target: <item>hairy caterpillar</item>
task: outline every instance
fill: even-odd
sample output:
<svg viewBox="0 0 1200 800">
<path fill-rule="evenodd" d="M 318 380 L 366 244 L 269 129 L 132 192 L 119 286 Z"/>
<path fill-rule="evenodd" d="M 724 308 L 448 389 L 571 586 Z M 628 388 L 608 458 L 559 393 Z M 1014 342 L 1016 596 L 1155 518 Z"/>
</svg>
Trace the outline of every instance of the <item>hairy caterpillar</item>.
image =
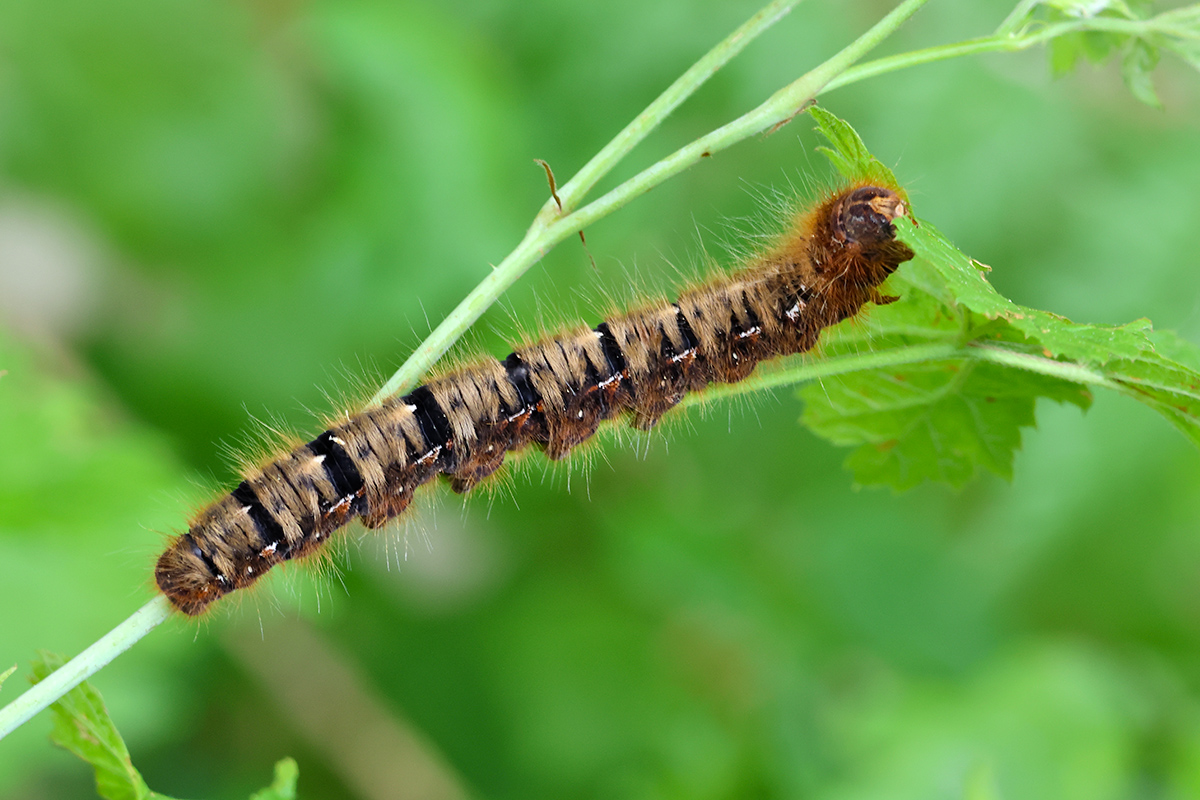
<svg viewBox="0 0 1200 800">
<path fill-rule="evenodd" d="M 253 471 L 230 493 L 201 511 L 159 558 L 154 574 L 159 588 L 179 611 L 195 616 L 228 592 L 251 585 L 275 564 L 314 553 L 338 530 L 356 518 L 375 529 L 405 511 L 418 487 L 444 473 L 456 492 L 466 492 L 501 467 L 507 453 L 535 444 L 556 460 L 593 435 L 602 422 L 628 414 L 634 426 L 648 430 L 689 392 L 745 379 L 761 361 L 812 349 L 822 329 L 857 313 L 867 301 L 886 302 L 876 287 L 913 253 L 895 238 L 894 219 L 908 213 L 899 189 L 859 184 L 838 191 L 796 218 L 791 228 L 741 270 L 684 291 L 676 302 L 646 305 L 590 328 L 581 326 L 518 349 L 501 361 L 487 358 L 425 383 L 409 394 L 349 416 L 312 440 Z"/>
</svg>

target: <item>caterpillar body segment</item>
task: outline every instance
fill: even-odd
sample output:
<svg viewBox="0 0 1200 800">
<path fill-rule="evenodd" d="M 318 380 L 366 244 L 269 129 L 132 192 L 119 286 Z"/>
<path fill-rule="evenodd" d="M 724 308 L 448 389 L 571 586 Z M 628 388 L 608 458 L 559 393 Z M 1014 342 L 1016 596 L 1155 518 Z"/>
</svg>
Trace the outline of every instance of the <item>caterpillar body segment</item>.
<svg viewBox="0 0 1200 800">
<path fill-rule="evenodd" d="M 649 303 L 591 328 L 578 327 L 518 349 L 502 360 L 487 358 L 429 381 L 409 394 L 349 416 L 311 440 L 248 474 L 232 492 L 201 511 L 159 558 L 154 574 L 160 590 L 185 614 L 198 615 L 226 593 L 250 585 L 277 563 L 315 553 L 335 532 L 356 518 L 373 529 L 404 512 L 418 487 L 444 474 L 455 491 L 467 492 L 502 466 L 506 454 L 535 444 L 556 460 L 593 435 L 602 422 L 626 415 L 637 428 L 649 429 L 688 393 L 746 378 L 760 361 L 812 349 L 823 329 L 855 314 L 868 301 L 885 302 L 876 287 L 913 253 L 895 238 L 894 219 L 907 213 L 905 201 L 893 189 L 858 184 L 842 190 L 798 217 L 790 230 L 738 272 L 686 289 L 676 302 Z"/>
</svg>

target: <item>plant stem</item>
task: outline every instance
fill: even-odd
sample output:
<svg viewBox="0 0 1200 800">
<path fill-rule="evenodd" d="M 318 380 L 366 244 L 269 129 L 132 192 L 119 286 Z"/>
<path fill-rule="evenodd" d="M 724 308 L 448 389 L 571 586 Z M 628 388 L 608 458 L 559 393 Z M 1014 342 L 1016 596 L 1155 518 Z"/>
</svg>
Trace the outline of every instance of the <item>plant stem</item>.
<svg viewBox="0 0 1200 800">
<path fill-rule="evenodd" d="M 949 359 L 986 361 L 1041 374 L 1078 384 L 1101 386 L 1119 391 L 1128 391 L 1122 383 L 1112 380 L 1102 372 L 1076 363 L 1060 361 L 993 345 L 971 342 L 966 344 L 936 343 L 912 345 L 860 355 L 847 355 L 809 363 L 803 363 L 757 374 L 735 384 L 725 384 L 714 386 L 701 393 L 688 395 L 679 405 L 686 408 L 760 391 L 801 384 L 809 381 L 870 370 L 887 369 L 903 365 Z"/>
<path fill-rule="evenodd" d="M 723 384 L 712 387 L 701 393 L 690 394 L 679 404 L 683 407 L 704 404 L 762 390 L 767 390 L 850 373 L 966 356 L 965 349 L 952 344 L 922 344 L 865 354 L 842 356 L 761 373 L 735 384 Z"/>
<path fill-rule="evenodd" d="M 905 0 L 897 8 L 845 49 L 775 94 L 757 108 L 685 146 L 586 206 L 555 224 L 549 231 L 555 243 L 605 216 L 694 164 L 751 136 L 771 129 L 795 117 L 815 98 L 822 88 L 892 33 L 929 0 Z"/>
<path fill-rule="evenodd" d="M 638 144 L 718 70 L 756 38 L 789 12 L 801 0 L 773 0 L 707 53 L 675 81 L 593 157 L 557 192 L 561 208 L 552 197 L 547 199 L 520 243 L 446 318 L 418 347 L 369 402 L 374 404 L 411 388 L 415 383 L 508 287 L 561 240 L 547 237 L 547 228 L 575 209 L 582 197 Z"/>
<path fill-rule="evenodd" d="M 929 0 L 904 0 L 888 15 L 841 52 L 775 94 L 756 109 L 688 145 L 630 179 L 592 203 L 549 224 L 546 205 L 519 245 L 458 305 L 372 398 L 372 404 L 410 389 L 499 296 L 558 243 L 706 157 L 790 119 L 812 100 L 821 88 L 891 34 Z M 686 94 L 656 105 L 662 97 L 641 115 L 637 129 L 619 145 L 610 142 L 614 155 L 597 164 L 574 188 L 575 177 L 568 184 L 573 202 L 581 194 L 580 187 L 589 182 L 591 186 L 616 163 L 616 153 L 623 155 L 670 112 Z M 746 25 L 716 48 L 742 46 Z M 700 82 L 680 88 L 690 93 Z M 763 29 L 746 23 L 754 33 Z"/>
<path fill-rule="evenodd" d="M 747 45 L 788 13 L 801 0 L 775 0 L 762 9 L 694 64 L 594 156 L 558 192 L 562 205 L 561 210 L 553 198 L 547 200 L 534 223 L 548 225 L 554 220 L 574 210 L 583 196 L 688 97 Z"/>
<path fill-rule="evenodd" d="M 823 93 L 869 78 L 906 68 L 968 55 L 995 52 L 1018 52 L 1067 34 L 1089 31 L 1100 31 L 1136 36 L 1155 34 L 1182 39 L 1194 40 L 1200 38 L 1200 33 L 1185 23 L 1177 24 L 1169 11 L 1160 16 L 1146 20 L 1133 20 L 1104 17 L 1094 17 L 1045 25 L 1029 33 L 1018 33 L 1007 21 L 992 35 L 951 44 L 926 48 L 871 61 L 845 70 L 822 89 Z M 1009 18 L 1017 17 L 1019 6 Z"/>
<path fill-rule="evenodd" d="M 1074 363 L 1059 361 L 1041 356 L 1018 352 L 993 345 L 973 343 L 967 349 L 973 358 L 1054 377 L 1074 383 L 1096 385 L 1118 390 L 1123 389 L 1120 384 L 1110 379 L 1100 371 Z"/>
<path fill-rule="evenodd" d="M 0 710 L 0 740 L 26 721 L 113 660 L 165 620 L 171 614 L 171 607 L 165 596 L 159 595 L 153 599 L 99 640 Z"/>
<path fill-rule="evenodd" d="M 1017 33 L 1019 29 L 1029 18 L 1042 0 L 1019 0 L 1018 4 L 995 31 L 995 35 L 1012 35 Z"/>
</svg>

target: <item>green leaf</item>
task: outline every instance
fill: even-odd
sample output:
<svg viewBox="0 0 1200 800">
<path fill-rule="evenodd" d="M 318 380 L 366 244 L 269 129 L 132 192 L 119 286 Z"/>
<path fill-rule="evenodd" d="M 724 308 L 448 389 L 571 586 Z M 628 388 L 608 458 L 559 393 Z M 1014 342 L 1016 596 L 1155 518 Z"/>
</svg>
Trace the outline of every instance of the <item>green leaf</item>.
<svg viewBox="0 0 1200 800">
<path fill-rule="evenodd" d="M 298 778 L 298 766 L 292 758 L 285 758 L 275 764 L 273 781 L 270 786 L 253 794 L 249 800 L 293 800 L 297 797 L 296 786 Z"/>
<path fill-rule="evenodd" d="M 1041 394 L 1078 395 L 1077 386 L 1030 373 L 1015 381 L 1007 368 L 968 360 L 947 360 L 914 365 L 891 372 L 861 372 L 826 387 L 826 403 L 821 403 L 811 390 L 805 394 L 809 401 L 804 420 L 814 431 L 838 444 L 854 444 L 864 441 L 845 461 L 861 484 L 887 484 L 902 491 L 928 480 L 960 487 L 975 477 L 980 466 L 1011 479 L 1013 454 L 1020 445 L 1019 427 L 1034 425 L 1034 400 Z"/>
<path fill-rule="evenodd" d="M 1159 354 L 1180 364 L 1196 370 L 1200 370 L 1200 346 L 1181 338 L 1175 332 L 1168 330 L 1157 330 L 1150 333 L 1150 337 L 1154 347 Z"/>
<path fill-rule="evenodd" d="M 817 124 L 817 129 L 833 144 L 832 148 L 819 147 L 818 150 L 826 155 L 842 175 L 850 180 L 864 180 L 891 186 L 899 185 L 893 173 L 870 153 L 861 138 L 851 126 L 830 112 L 815 105 L 809 108 L 809 114 Z"/>
<path fill-rule="evenodd" d="M 1081 17 L 1094 16 L 1103 11 L 1114 7 L 1120 9 L 1125 8 L 1125 4 L 1117 0 L 1065 0 L 1044 0 L 1044 4 L 1069 16 Z"/>
<path fill-rule="evenodd" d="M 1048 49 L 1051 72 L 1054 77 L 1061 77 L 1073 71 L 1079 60 L 1084 54 L 1084 47 L 1083 34 L 1078 32 L 1061 35 L 1051 40 Z"/>
<path fill-rule="evenodd" d="M 1086 31 L 1081 34 L 1081 47 L 1084 57 L 1093 64 L 1101 64 L 1110 56 L 1121 42 L 1121 37 L 1105 32 L 1095 31 Z"/>
<path fill-rule="evenodd" d="M 1142 39 L 1136 38 L 1130 40 L 1124 51 L 1121 68 L 1122 76 L 1131 93 L 1140 101 L 1153 107 L 1161 109 L 1162 105 L 1154 89 L 1150 74 L 1158 63 L 1160 51 Z"/>
<path fill-rule="evenodd" d="M 1039 396 L 1088 408 L 1091 400 L 1089 384 L 1115 389 L 1152 407 L 1200 447 L 1200 350 L 1139 320 L 1120 326 L 1078 324 L 1057 315 L 1015 304 L 995 291 L 985 277 L 990 268 L 966 256 L 930 223 L 898 220 L 898 235 L 917 256 L 890 278 L 884 292 L 903 298 L 847 321 L 821 335 L 822 353 L 852 359 L 870 354 L 861 367 L 801 390 L 807 406 L 802 420 L 818 434 L 838 444 L 856 447 L 846 461 L 861 484 L 885 484 L 904 490 L 927 480 L 962 486 L 982 469 L 1010 478 L 1013 455 L 1021 441 L 1020 428 L 1035 425 L 1035 403 Z M 850 126 L 823 109 L 817 122 L 834 146 L 828 153 L 838 168 L 853 175 L 875 161 Z M 880 353 L 891 367 L 878 369 Z M 930 344 L 938 345 L 936 358 L 930 355 Z"/>
<path fill-rule="evenodd" d="M 1144 13 L 1142 9 L 1151 5 L 1147 0 L 1136 0 L 1132 4 L 1123 0 L 1043 0 L 1044 4 L 1060 12 L 1065 16 L 1080 18 L 1084 18 L 1100 16 L 1109 16 L 1128 19 L 1139 19 Z"/>
<path fill-rule="evenodd" d="M 162 796 L 152 792 L 132 764 L 128 750 L 111 719 L 98 692 L 89 683 L 85 682 L 70 691 L 51 706 L 54 723 L 51 739 L 57 745 L 75 754 L 94 767 L 97 793 L 107 800 L 140 800 Z M 63 658 L 43 651 L 33 663 L 33 683 L 38 682 L 63 665 Z"/>
<path fill-rule="evenodd" d="M 1151 19 L 1146 19 L 1149 3 L 1114 0 L 1094 2 L 1087 0 L 1045 0 L 1047 23 L 1078 23 L 1097 18 L 1116 19 L 1135 24 L 1126 31 L 1087 30 L 1064 33 L 1051 40 L 1048 48 L 1052 73 L 1061 76 L 1073 70 L 1082 56 L 1095 64 L 1103 63 L 1115 52 L 1121 53 L 1121 73 L 1126 84 L 1137 100 L 1154 107 L 1162 107 L 1150 77 L 1159 60 L 1161 46 L 1175 52 L 1194 67 L 1200 68 L 1200 46 L 1197 41 L 1200 30 L 1200 9 L 1195 5 L 1165 12 Z"/>
<path fill-rule="evenodd" d="M 1185 7 L 1166 11 L 1156 17 L 1158 23 L 1174 28 L 1178 33 L 1174 36 L 1163 36 L 1158 39 L 1159 44 L 1175 53 L 1194 69 L 1200 70 L 1200 3 Z"/>
<path fill-rule="evenodd" d="M 919 228 L 902 219 L 898 227 L 899 235 L 945 284 L 941 296 L 993 320 L 1003 320 L 1025 335 L 1040 342 L 1052 357 L 1063 356 L 1086 364 L 1102 365 L 1114 358 L 1135 358 L 1153 346 L 1148 335 L 1152 325 L 1146 320 L 1140 320 L 1121 326 L 1103 326 L 1074 323 L 1058 315 L 1018 305 L 999 294 L 984 277 L 991 268 L 965 255 L 930 223 L 922 221 Z M 937 278 L 926 278 L 925 291 L 937 291 Z"/>
<path fill-rule="evenodd" d="M 1154 408 L 1194 442 L 1200 445 L 1200 372 L 1195 365 L 1200 362 L 1194 347 L 1184 345 L 1177 337 L 1154 332 L 1149 320 L 1139 320 L 1120 326 L 1078 324 L 1060 316 L 1017 305 L 996 293 L 972 260 L 956 249 L 927 222 L 917 228 L 901 223 L 902 238 L 944 278 L 957 303 L 1020 332 L 1026 339 L 1025 353 L 1035 353 L 1040 346 L 1041 355 L 1056 362 L 1067 361 L 1088 368 L 1097 368 L 1108 385 Z M 1158 341 L 1169 343 L 1169 350 L 1160 354 L 1154 345 Z"/>
<path fill-rule="evenodd" d="M 1153 351 L 1148 351 L 1133 359 L 1122 359 L 1108 366 L 1106 373 L 1116 380 L 1121 391 L 1157 410 L 1195 444 L 1200 447 L 1200 372 Z"/>
<path fill-rule="evenodd" d="M 981 361 L 964 348 L 959 356 L 883 369 L 865 370 L 804 387 L 800 394 L 807 403 L 802 421 L 816 433 L 840 445 L 858 446 L 845 461 L 861 485 L 885 484 L 902 491 L 928 480 L 961 487 L 976 476 L 980 468 L 1011 478 L 1013 454 L 1020 445 L 1020 427 L 1035 425 L 1034 406 L 1038 396 L 1087 407 L 1092 397 L 1085 387 L 1064 380 Z M 870 311 L 869 330 L 864 333 L 846 332 L 823 341 L 823 351 L 832 354 L 896 351 L 931 341 L 955 342 L 965 322 L 983 323 L 985 319 L 962 307 L 949 306 L 897 279 L 889 283 L 889 291 L 903 291 L 903 300 Z"/>
<path fill-rule="evenodd" d="M 55 724 L 50 738 L 57 745 L 75 754 L 94 768 L 97 793 L 107 800 L 173 800 L 167 796 L 151 791 L 132 763 L 130 755 L 97 690 L 86 680 L 50 706 Z M 285 758 L 275 764 L 273 783 L 251 796 L 250 800 L 295 800 L 299 768 L 293 759 Z M 62 656 L 42 651 L 33 663 L 33 682 L 38 683 L 64 664 Z M 0 684 L 17 668 L 13 667 L 0 676 Z"/>
</svg>

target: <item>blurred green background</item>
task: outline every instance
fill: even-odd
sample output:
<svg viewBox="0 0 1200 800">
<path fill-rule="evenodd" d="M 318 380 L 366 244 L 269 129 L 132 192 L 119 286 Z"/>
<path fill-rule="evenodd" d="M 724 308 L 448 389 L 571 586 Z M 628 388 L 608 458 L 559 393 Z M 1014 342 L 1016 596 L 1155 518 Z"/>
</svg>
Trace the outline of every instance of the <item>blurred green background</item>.
<svg viewBox="0 0 1200 800">
<path fill-rule="evenodd" d="M 496 495 L 463 501 L 443 491 L 408 524 L 377 536 L 354 530 L 335 570 L 288 569 L 196 625 L 171 621 L 94 678 L 151 787 L 177 797 L 242 798 L 268 782 L 273 761 L 290 754 L 300 761 L 302 797 L 676 798 L 1182 798 L 1200 796 L 1200 456 L 1156 415 L 1125 398 L 1101 393 L 1089 414 L 1044 404 L 1009 483 L 988 477 L 958 493 L 932 485 L 904 495 L 854 489 L 837 450 L 801 429 L 790 391 L 686 417 L 649 443 L 606 443 L 585 478 L 547 468 L 538 456 Z M 546 194 L 541 157 L 565 180 L 680 72 L 757 8 L 758 0 L 643 2 L 324 0 L 2 0 L 0 11 L 0 359 L 0 665 L 26 664 L 37 647 L 74 655 L 152 596 L 150 568 L 166 534 L 235 474 L 227 451 L 245 451 L 260 420 L 313 434 L 321 414 L 377 384 L 518 240 Z M 1155 74 L 1166 111 L 1138 106 L 1111 65 L 1052 81 L 1042 52 L 954 61 L 895 74 L 825 96 L 909 188 L 917 211 L 994 270 L 993 283 L 1013 300 L 1089 322 L 1118 323 L 1144 316 L 1199 343 L 1200 77 L 1168 58 Z M 599 312 L 631 283 L 659 287 L 751 226 L 765 192 L 831 181 L 806 117 L 697 166 L 587 231 L 587 249 L 568 239 L 478 324 L 472 345 L 501 355 L 514 332 Z M 857 36 L 893 5 L 879 0 L 809 0 L 716 77 L 600 188 L 606 187 L 750 107 Z M 93 797 L 89 769 L 48 743 L 45 713 L 0 744 L 0 798 Z M 883 49 L 892 52 L 988 33 L 1012 3 L 941 1 L 927 7 Z M 0 693 L 6 703 L 23 687 L 15 678 Z"/>
</svg>

